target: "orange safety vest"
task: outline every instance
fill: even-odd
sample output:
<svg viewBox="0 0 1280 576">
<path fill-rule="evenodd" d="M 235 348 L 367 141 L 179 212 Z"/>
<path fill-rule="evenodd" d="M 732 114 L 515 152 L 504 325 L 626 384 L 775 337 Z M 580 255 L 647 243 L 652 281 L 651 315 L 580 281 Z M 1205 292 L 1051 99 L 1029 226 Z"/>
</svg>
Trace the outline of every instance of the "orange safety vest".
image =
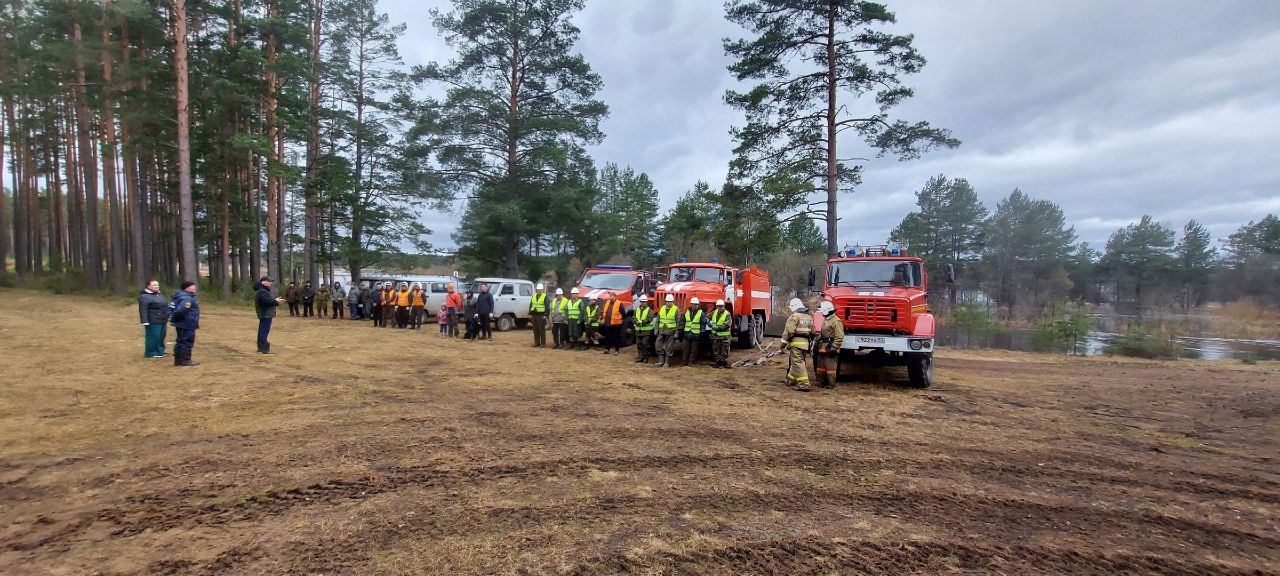
<svg viewBox="0 0 1280 576">
<path fill-rule="evenodd" d="M 398 291 L 395 293 L 396 297 L 396 305 L 402 307 L 408 307 L 410 303 L 410 291 L 405 290 L 403 291 Z"/>
<path fill-rule="evenodd" d="M 615 299 L 605 303 L 602 312 L 602 321 L 604 325 L 611 326 L 620 326 L 622 323 L 622 316 L 621 303 Z"/>
<path fill-rule="evenodd" d="M 425 291 L 420 289 L 411 291 L 411 305 L 417 307 L 425 307 Z"/>
<path fill-rule="evenodd" d="M 390 305 L 394 304 L 394 290 L 383 289 L 380 293 L 380 302 L 384 305 Z"/>
</svg>

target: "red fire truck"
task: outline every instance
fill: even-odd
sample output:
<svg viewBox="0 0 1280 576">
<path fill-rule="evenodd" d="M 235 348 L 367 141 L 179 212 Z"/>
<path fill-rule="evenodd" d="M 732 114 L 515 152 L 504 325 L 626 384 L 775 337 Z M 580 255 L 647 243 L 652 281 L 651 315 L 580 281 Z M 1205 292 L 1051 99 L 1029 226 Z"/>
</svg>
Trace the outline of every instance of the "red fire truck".
<svg viewBox="0 0 1280 576">
<path fill-rule="evenodd" d="M 654 273 L 659 282 L 651 302 L 655 309 L 664 304 L 666 295 L 671 294 L 682 312 L 687 307 L 690 299 L 697 297 L 704 309 L 711 310 L 718 299 L 725 300 L 727 309 L 733 313 L 733 332 L 740 347 L 755 347 L 763 340 L 765 323 L 769 320 L 773 308 L 771 286 L 768 272 L 757 268 L 738 268 L 722 265 L 714 258 L 708 263 L 689 263 L 682 261 L 668 266 L 655 268 Z"/>
<path fill-rule="evenodd" d="M 626 309 L 633 309 L 634 301 L 642 294 L 653 295 L 655 284 L 653 274 L 648 271 L 635 270 L 631 266 L 611 265 L 601 265 L 584 270 L 577 284 L 581 298 L 587 299 L 601 297 L 608 294 L 622 302 Z"/>
<path fill-rule="evenodd" d="M 845 334 L 839 361 L 866 362 L 875 365 L 906 365 L 911 385 L 918 387 L 928 387 L 932 382 L 935 321 L 927 303 L 927 281 L 924 262 L 919 258 L 909 256 L 904 249 L 893 245 L 856 246 L 827 261 L 823 295 L 834 304 L 836 317 L 843 323 Z M 954 282 L 954 269 L 949 266 L 947 282 Z"/>
</svg>

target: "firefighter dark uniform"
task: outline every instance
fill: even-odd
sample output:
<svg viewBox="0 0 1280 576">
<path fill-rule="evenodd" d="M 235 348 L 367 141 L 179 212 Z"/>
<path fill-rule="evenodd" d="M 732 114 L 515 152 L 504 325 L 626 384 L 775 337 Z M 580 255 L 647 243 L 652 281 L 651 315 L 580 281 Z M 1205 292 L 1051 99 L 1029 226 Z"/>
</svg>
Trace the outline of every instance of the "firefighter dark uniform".
<svg viewBox="0 0 1280 576">
<path fill-rule="evenodd" d="M 685 311 L 682 317 L 681 329 L 685 344 L 683 360 L 685 366 L 689 366 L 692 361 L 696 361 L 698 357 L 702 334 L 704 314 L 698 303 L 696 298 L 690 300 L 690 305 Z"/>
<path fill-rule="evenodd" d="M 669 367 L 669 361 L 673 355 L 675 342 L 679 329 L 679 308 L 674 304 L 672 296 L 668 294 L 666 302 L 657 312 L 657 328 L 656 347 L 660 362 L 659 367 Z"/>
<path fill-rule="evenodd" d="M 729 368 L 728 360 L 732 320 L 732 315 L 724 306 L 723 301 L 717 301 L 716 308 L 712 310 L 709 316 L 710 322 L 709 328 L 715 368 Z"/>
<path fill-rule="evenodd" d="M 200 310 L 196 295 L 186 290 L 195 284 L 186 280 L 182 285 L 182 289 L 174 293 L 170 305 L 170 314 L 171 322 L 177 333 L 177 339 L 174 348 L 174 366 L 195 366 L 200 363 L 191 360 L 199 324 Z"/>
<path fill-rule="evenodd" d="M 532 296 L 529 307 L 529 311 L 534 340 L 534 347 L 546 347 L 546 320 L 547 312 L 546 295 L 543 284 L 538 284 L 534 295 Z"/>
<path fill-rule="evenodd" d="M 819 386 L 826 388 L 835 388 L 838 375 L 838 359 L 844 337 L 844 329 L 831 303 L 825 301 L 819 306 L 824 316 L 821 330 L 815 348 L 815 371 Z"/>
<path fill-rule="evenodd" d="M 426 298 L 425 293 L 420 284 L 415 284 L 410 293 L 409 303 L 410 307 L 410 324 L 412 328 L 416 330 L 420 328 L 424 321 L 426 313 Z"/>
<path fill-rule="evenodd" d="M 793 311 L 786 323 L 782 336 L 789 354 L 787 381 L 790 386 L 799 391 L 810 391 L 807 365 L 806 361 L 810 346 L 810 341 L 814 336 L 813 319 L 800 299 L 796 298 L 791 300 L 789 308 Z"/>
<path fill-rule="evenodd" d="M 655 324 L 655 317 L 653 310 L 649 307 L 647 297 L 642 295 L 634 312 L 633 323 L 636 335 L 637 363 L 647 363 L 653 343 Z"/>
</svg>

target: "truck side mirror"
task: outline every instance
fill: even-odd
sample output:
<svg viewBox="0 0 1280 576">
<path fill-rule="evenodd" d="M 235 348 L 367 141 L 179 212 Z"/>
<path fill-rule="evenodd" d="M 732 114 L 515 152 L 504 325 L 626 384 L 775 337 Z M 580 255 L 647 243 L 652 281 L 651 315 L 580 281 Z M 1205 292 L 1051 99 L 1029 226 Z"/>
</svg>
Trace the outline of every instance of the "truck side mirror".
<svg viewBox="0 0 1280 576">
<path fill-rule="evenodd" d="M 816 269 L 811 266 L 808 271 L 807 276 L 807 286 L 811 289 L 815 287 L 816 279 Z"/>
<path fill-rule="evenodd" d="M 956 279 L 956 275 L 955 268 L 954 264 L 948 263 L 945 270 L 946 276 L 946 281 L 949 283 L 955 283 Z"/>
</svg>

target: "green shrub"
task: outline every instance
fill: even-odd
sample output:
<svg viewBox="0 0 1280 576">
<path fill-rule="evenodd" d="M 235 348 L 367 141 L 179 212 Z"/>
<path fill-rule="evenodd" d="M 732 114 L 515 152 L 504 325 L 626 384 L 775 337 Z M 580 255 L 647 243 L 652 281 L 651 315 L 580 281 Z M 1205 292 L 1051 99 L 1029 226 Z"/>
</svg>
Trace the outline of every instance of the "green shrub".
<svg viewBox="0 0 1280 576">
<path fill-rule="evenodd" d="M 1106 345 L 1103 350 L 1104 354 L 1151 359 L 1171 359 L 1177 357 L 1177 350 L 1172 344 L 1174 336 L 1172 333 L 1157 331 L 1145 325 L 1141 318 L 1126 323 L 1125 333 Z"/>
<path fill-rule="evenodd" d="M 1062 352 L 1068 355 L 1084 355 L 1088 335 L 1094 328 L 1094 320 L 1087 315 L 1083 301 L 1078 301 L 1070 305 L 1064 301 L 1055 301 L 1051 305 L 1048 313 L 1033 322 L 1032 343 L 1037 350 L 1049 352 Z"/>
</svg>

